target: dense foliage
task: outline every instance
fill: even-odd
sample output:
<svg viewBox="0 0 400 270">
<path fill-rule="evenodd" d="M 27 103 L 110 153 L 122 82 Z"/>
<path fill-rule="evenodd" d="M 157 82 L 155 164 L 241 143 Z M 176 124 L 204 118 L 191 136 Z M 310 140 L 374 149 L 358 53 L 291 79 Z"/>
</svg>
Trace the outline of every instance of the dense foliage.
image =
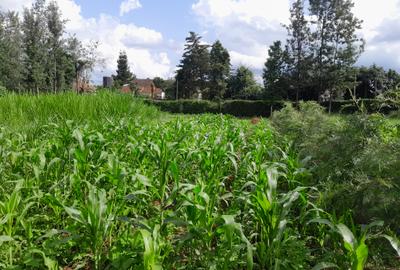
<svg viewBox="0 0 400 270">
<path fill-rule="evenodd" d="M 391 225 L 394 230 L 398 230 L 398 221 L 400 217 L 398 195 L 399 180 L 397 169 L 400 165 L 400 157 L 398 149 L 400 145 L 400 125 L 389 121 L 380 114 L 356 114 L 339 117 L 331 117 L 323 113 L 323 108 L 313 103 L 302 103 L 299 111 L 289 105 L 280 112 L 276 112 L 272 119 L 273 125 L 290 139 L 300 155 L 301 159 L 307 159 L 308 165 L 314 176 L 313 183 L 324 186 L 325 192 L 326 206 L 340 215 L 350 210 L 354 213 L 354 221 L 359 224 L 366 224 L 377 218 L 382 220 Z"/>
</svg>

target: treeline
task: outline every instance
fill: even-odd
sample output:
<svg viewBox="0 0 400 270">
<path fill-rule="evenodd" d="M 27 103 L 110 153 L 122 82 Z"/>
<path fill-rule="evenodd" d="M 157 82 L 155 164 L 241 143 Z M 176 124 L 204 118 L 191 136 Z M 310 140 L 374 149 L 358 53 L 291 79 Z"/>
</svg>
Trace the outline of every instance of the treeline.
<svg viewBox="0 0 400 270">
<path fill-rule="evenodd" d="M 10 90 L 21 92 L 56 92 L 70 89 L 74 85 L 77 90 L 87 83 L 88 77 L 97 59 L 95 52 L 98 43 L 94 42 L 84 46 L 75 36 L 67 35 L 65 31 L 66 21 L 62 19 L 61 13 L 57 3 L 53 1 L 48 3 L 44 0 L 36 0 L 30 8 L 25 8 L 21 15 L 14 11 L 0 12 L 0 85 Z"/>
<path fill-rule="evenodd" d="M 269 48 L 268 55 L 263 72 L 263 87 L 257 84 L 253 74 L 249 68 L 241 66 L 235 70 L 231 70 L 230 57 L 228 52 L 218 40 L 211 46 L 203 43 L 200 36 L 193 32 L 186 39 L 185 49 L 174 81 L 163 81 L 159 78 L 155 79 L 158 85 L 167 88 L 167 94 L 172 98 L 192 98 L 201 94 L 204 99 L 266 99 L 299 101 L 304 100 L 331 101 L 335 99 L 372 98 L 387 90 L 395 88 L 400 82 L 400 75 L 394 70 L 386 71 L 382 68 L 375 65 L 368 67 L 356 67 L 355 64 L 364 49 L 365 41 L 356 34 L 361 29 L 362 21 L 355 17 L 352 11 L 354 4 L 351 0 L 296 0 L 290 8 L 290 23 L 285 26 L 288 35 L 286 41 L 275 41 Z"/>
<path fill-rule="evenodd" d="M 263 88 L 256 82 L 253 72 L 248 68 L 244 66 L 240 66 L 234 71 L 231 70 L 230 57 L 228 50 L 224 48 L 220 41 L 218 40 L 210 46 L 202 42 L 200 36 L 192 31 L 189 35 L 186 39 L 185 49 L 176 74 L 175 80 L 164 81 L 160 78 L 155 78 L 154 83 L 159 87 L 166 89 L 167 96 L 171 98 L 179 98 L 188 99 L 201 96 L 201 98 L 210 100 L 219 99 L 255 99 L 259 98 Z"/>
</svg>

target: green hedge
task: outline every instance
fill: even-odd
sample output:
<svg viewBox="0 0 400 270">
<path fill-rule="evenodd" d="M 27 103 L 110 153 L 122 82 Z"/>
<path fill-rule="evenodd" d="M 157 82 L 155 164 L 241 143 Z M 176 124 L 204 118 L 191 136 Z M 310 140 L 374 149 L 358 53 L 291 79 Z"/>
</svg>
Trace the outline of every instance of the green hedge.
<svg viewBox="0 0 400 270">
<path fill-rule="evenodd" d="M 229 100 L 221 103 L 221 110 L 220 112 L 224 114 L 228 114 L 239 117 L 251 117 L 256 116 L 269 117 L 274 110 L 279 110 L 284 107 L 284 102 L 280 101 L 256 100 L 257 101 L 243 100 Z"/>
<path fill-rule="evenodd" d="M 148 101 L 149 103 L 157 106 L 163 111 L 174 113 L 194 114 L 211 113 L 219 113 L 228 114 L 239 117 L 245 117 L 260 116 L 267 117 L 271 115 L 271 111 L 283 108 L 284 102 L 278 101 L 269 101 L 259 100 L 255 101 L 245 100 L 230 100 L 217 102 L 213 102 L 204 100 L 168 100 L 166 101 Z"/>
<path fill-rule="evenodd" d="M 238 117 L 252 117 L 256 116 L 269 117 L 273 111 L 281 109 L 284 105 L 285 101 L 255 100 L 227 100 L 218 102 L 214 102 L 205 100 L 148 100 L 147 102 L 160 108 L 160 110 L 175 113 L 193 114 L 212 113 L 220 113 L 232 115 Z M 364 99 L 362 102 L 369 113 L 378 112 L 387 113 L 397 110 L 397 108 L 388 106 L 384 104 L 379 100 L 375 99 Z M 336 113 L 342 113 L 347 114 L 357 112 L 358 108 L 352 100 L 345 100 L 341 101 L 332 101 L 331 108 L 331 112 Z M 320 104 L 328 110 L 329 106 L 329 102 L 324 102 Z M 297 104 L 293 103 L 294 107 Z"/>
<path fill-rule="evenodd" d="M 219 113 L 220 109 L 218 103 L 204 100 L 181 100 L 175 101 L 177 100 L 153 101 L 148 100 L 148 103 L 155 105 L 163 111 L 174 113 L 194 114 L 211 113 Z"/>
</svg>

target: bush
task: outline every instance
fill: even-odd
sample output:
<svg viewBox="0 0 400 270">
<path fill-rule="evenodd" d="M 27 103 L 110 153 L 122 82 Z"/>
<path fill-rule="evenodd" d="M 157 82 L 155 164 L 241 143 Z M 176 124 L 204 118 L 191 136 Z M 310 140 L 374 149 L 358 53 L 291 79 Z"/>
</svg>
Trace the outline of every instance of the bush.
<svg viewBox="0 0 400 270">
<path fill-rule="evenodd" d="M 313 102 L 301 103 L 298 110 L 294 109 L 289 103 L 283 110 L 274 113 L 271 119 L 272 125 L 284 136 L 293 141 L 293 146 L 300 154 L 300 158 L 305 161 L 305 166 L 312 171 L 314 178 L 314 184 L 321 185 L 323 192 L 322 203 L 326 210 L 336 212 L 339 216 L 350 208 L 354 212 L 355 221 L 360 224 L 366 224 L 376 219 L 384 220 L 386 224 L 395 226 L 400 217 L 400 202 L 398 198 L 398 187 L 399 183 L 398 170 L 400 166 L 400 154 L 398 150 L 400 146 L 399 125 L 392 124 L 381 114 L 357 114 L 337 116 L 330 116 L 324 112 L 324 108 Z"/>
</svg>

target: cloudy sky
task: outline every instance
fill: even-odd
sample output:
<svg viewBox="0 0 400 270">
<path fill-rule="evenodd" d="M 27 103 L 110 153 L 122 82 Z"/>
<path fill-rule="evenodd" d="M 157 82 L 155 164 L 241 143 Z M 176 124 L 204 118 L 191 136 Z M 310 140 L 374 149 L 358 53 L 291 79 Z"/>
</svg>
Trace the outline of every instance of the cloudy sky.
<svg viewBox="0 0 400 270">
<path fill-rule="evenodd" d="M 104 66 L 98 67 L 93 76 L 94 82 L 99 83 L 103 75 L 109 75 L 115 72 L 117 56 L 120 50 L 126 50 L 132 71 L 140 78 L 160 76 L 165 78 L 172 77 L 181 56 L 185 38 L 189 31 L 194 31 L 203 36 L 205 42 L 210 43 L 219 38 L 230 52 L 233 66 L 243 64 L 250 67 L 259 75 L 267 55 L 267 48 L 275 39 L 285 40 L 286 33 L 281 24 L 288 22 L 290 0 L 122 0 L 57 0 L 64 17 L 68 19 L 67 28 L 68 33 L 75 33 L 83 41 L 96 40 L 100 42 L 99 52 L 105 60 Z M 354 13 L 364 21 L 361 35 L 368 41 L 365 51 L 359 61 L 358 65 L 369 65 L 374 63 L 400 71 L 400 0 L 354 0 L 355 4 Z M 24 6 L 30 6 L 33 0 L 0 0 L 0 9 L 22 11 Z"/>
</svg>

